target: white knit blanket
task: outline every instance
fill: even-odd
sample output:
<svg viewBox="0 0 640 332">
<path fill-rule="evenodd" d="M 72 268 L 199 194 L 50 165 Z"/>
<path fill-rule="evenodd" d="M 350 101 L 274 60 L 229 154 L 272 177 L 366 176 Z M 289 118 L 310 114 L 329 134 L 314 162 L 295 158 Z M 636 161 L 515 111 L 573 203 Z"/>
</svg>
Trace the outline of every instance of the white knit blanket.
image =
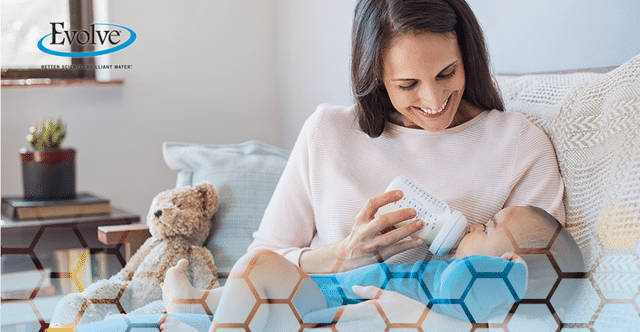
<svg viewBox="0 0 640 332">
<path fill-rule="evenodd" d="M 640 54 L 607 74 L 582 73 L 554 75 L 501 76 L 497 78 L 504 97 L 507 111 L 520 112 L 545 131 L 555 147 L 560 169 L 566 188 L 564 200 L 567 214 L 567 227 L 582 249 L 588 274 L 585 279 L 565 279 L 561 282 L 577 284 L 575 304 L 555 312 L 565 327 L 592 328 L 610 331 L 638 331 L 640 308 L 640 226 Z M 548 320 L 533 317 L 536 326 Z M 549 327 L 552 331 L 555 323 L 549 323 Z"/>
<path fill-rule="evenodd" d="M 557 75 L 498 76 L 498 82 L 504 97 L 507 111 L 513 111 L 522 113 L 546 132 L 555 148 L 561 172 L 566 188 L 564 200 L 567 214 L 567 226 L 581 247 L 588 267 L 592 267 L 603 252 L 609 250 L 618 252 L 632 249 L 640 235 L 640 126 L 640 55 L 607 74 L 581 73 Z"/>
</svg>

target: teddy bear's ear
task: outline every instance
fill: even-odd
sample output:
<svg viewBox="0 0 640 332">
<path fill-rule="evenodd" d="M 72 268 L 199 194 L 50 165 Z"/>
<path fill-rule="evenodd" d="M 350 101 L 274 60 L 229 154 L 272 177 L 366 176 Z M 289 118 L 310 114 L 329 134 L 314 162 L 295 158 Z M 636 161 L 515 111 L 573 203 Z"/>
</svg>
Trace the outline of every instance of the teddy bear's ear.
<svg viewBox="0 0 640 332">
<path fill-rule="evenodd" d="M 203 209 L 205 214 L 207 218 L 211 218 L 218 208 L 219 195 L 217 191 L 214 186 L 206 182 L 198 184 L 195 188 L 202 197 L 203 201 Z"/>
</svg>

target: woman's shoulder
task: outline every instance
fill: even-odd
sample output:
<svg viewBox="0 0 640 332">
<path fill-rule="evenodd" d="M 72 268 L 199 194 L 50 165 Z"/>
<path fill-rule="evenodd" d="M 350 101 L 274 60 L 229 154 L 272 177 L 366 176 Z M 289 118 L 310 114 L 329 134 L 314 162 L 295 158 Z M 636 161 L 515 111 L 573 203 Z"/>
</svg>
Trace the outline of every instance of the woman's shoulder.
<svg viewBox="0 0 640 332">
<path fill-rule="evenodd" d="M 354 106 L 345 106 L 329 104 L 320 104 L 312 115 L 317 117 L 319 121 L 342 121 L 352 119 L 354 118 Z"/>
<path fill-rule="evenodd" d="M 536 137 L 541 138 L 546 136 L 545 132 L 523 114 L 518 112 L 508 111 L 490 110 L 492 111 L 488 111 L 487 121 L 497 127 L 501 128 L 505 131 L 511 133 L 515 136 L 523 138 L 532 138 Z"/>
<path fill-rule="evenodd" d="M 487 111 L 488 115 L 487 118 L 491 121 L 498 122 L 502 124 L 522 125 L 526 125 L 530 124 L 533 125 L 522 113 L 510 111 L 502 111 L 494 109 L 494 110 Z"/>
<path fill-rule="evenodd" d="M 301 129 L 298 139 L 304 138 L 307 144 L 322 144 L 325 148 L 332 142 L 336 140 L 341 141 L 352 140 L 354 135 L 358 135 L 358 131 L 354 113 L 354 107 L 333 105 L 329 104 L 321 104 L 315 110 L 305 121 Z"/>
<path fill-rule="evenodd" d="M 344 135 L 348 133 L 357 132 L 357 127 L 355 117 L 354 106 L 342 106 L 327 104 L 320 104 L 307 120 L 308 124 L 306 125 L 313 127 L 315 131 L 319 131 L 326 134 L 335 134 Z"/>
<path fill-rule="evenodd" d="M 498 141 L 511 147 L 508 151 L 512 151 L 520 162 L 526 160 L 519 157 L 525 154 L 532 156 L 551 155 L 555 156 L 555 152 L 550 135 L 521 113 L 515 112 L 506 112 L 494 110 L 488 114 L 493 124 L 493 133 L 494 145 Z"/>
</svg>

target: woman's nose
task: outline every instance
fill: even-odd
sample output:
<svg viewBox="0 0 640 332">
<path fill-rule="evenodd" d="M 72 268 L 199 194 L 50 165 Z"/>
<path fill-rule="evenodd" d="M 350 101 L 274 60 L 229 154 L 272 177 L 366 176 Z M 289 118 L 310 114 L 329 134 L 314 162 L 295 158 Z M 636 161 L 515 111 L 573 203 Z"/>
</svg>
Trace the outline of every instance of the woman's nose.
<svg viewBox="0 0 640 332">
<path fill-rule="evenodd" d="M 444 103 L 445 100 L 441 93 L 438 92 L 435 86 L 424 84 L 420 90 L 419 95 L 420 100 L 423 107 L 429 108 L 433 111 L 439 111 Z"/>
</svg>

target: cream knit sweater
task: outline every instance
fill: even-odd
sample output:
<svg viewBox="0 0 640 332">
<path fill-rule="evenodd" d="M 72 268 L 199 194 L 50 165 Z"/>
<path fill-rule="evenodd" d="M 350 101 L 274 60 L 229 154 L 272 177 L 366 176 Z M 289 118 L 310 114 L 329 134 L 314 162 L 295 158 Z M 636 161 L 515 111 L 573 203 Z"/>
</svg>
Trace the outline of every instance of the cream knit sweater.
<svg viewBox="0 0 640 332">
<path fill-rule="evenodd" d="M 553 147 L 544 133 L 520 114 L 497 111 L 487 111 L 459 126 L 438 132 L 407 128 L 388 122 L 382 135 L 374 140 L 358 129 L 353 108 L 325 105 L 320 105 L 304 124 L 287 164 L 249 249 L 266 248 L 278 252 L 297 265 L 301 254 L 305 249 L 321 246 L 341 240 L 349 234 L 356 217 L 368 199 L 382 192 L 396 176 L 402 175 L 417 183 L 428 192 L 448 203 L 452 210 L 460 210 L 471 223 L 485 223 L 503 207 L 515 205 L 533 205 L 545 209 L 563 223 L 565 214 L 562 198 L 564 189 Z M 395 255 L 386 261 L 393 263 L 405 263 L 431 259 L 428 247 L 424 246 Z"/>
</svg>

